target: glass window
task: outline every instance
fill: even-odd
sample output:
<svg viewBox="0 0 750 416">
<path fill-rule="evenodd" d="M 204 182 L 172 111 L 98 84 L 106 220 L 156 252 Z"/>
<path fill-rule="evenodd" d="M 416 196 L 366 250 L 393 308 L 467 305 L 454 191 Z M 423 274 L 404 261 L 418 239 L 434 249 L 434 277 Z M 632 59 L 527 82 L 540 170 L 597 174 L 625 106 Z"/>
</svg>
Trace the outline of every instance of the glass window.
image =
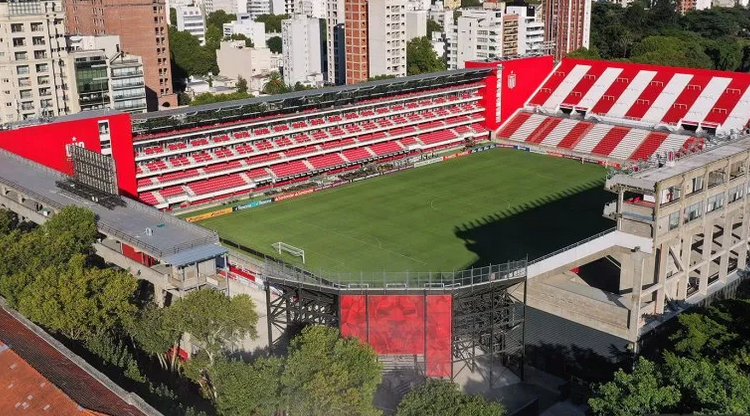
<svg viewBox="0 0 750 416">
<path fill-rule="evenodd" d="M 13 38 L 13 46 L 16 47 L 26 46 L 26 39 L 24 38 Z"/>
<path fill-rule="evenodd" d="M 708 198 L 707 202 L 706 211 L 707 213 L 712 212 L 722 207 L 723 207 L 724 201 L 724 195 L 725 194 L 721 193 Z"/>
<path fill-rule="evenodd" d="M 687 223 L 693 220 L 702 216 L 703 210 L 703 200 L 693 204 L 685 208 L 684 217 L 684 222 Z"/>
<path fill-rule="evenodd" d="M 36 72 L 41 73 L 49 72 L 48 71 L 48 64 L 44 63 L 46 64 L 37 64 L 36 67 Z"/>
<path fill-rule="evenodd" d="M 17 69 L 17 74 L 20 75 L 29 74 L 29 67 L 27 66 L 18 66 Z"/>
<path fill-rule="evenodd" d="M 679 211 L 677 211 L 669 215 L 669 230 L 673 230 L 679 226 Z"/>
<path fill-rule="evenodd" d="M 26 52 L 15 52 L 14 57 L 15 55 L 15 60 L 18 61 L 27 60 L 28 58 L 28 56 Z"/>
<path fill-rule="evenodd" d="M 31 23 L 31 31 L 34 32 L 40 32 L 44 30 L 44 25 L 43 23 L 35 22 L 36 23 Z"/>
<path fill-rule="evenodd" d="M 21 23 L 13 23 L 15 24 L 11 24 L 11 31 L 12 33 L 16 33 L 23 32 L 23 24 Z"/>
</svg>

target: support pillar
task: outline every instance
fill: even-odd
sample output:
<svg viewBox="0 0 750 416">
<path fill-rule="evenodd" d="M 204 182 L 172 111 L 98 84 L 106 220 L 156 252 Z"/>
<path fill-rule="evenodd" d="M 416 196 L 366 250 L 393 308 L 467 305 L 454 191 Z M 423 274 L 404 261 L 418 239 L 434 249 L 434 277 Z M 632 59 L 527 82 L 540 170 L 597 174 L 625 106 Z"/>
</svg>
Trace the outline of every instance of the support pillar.
<svg viewBox="0 0 750 416">
<path fill-rule="evenodd" d="M 655 314 L 662 314 L 664 311 L 666 284 L 666 271 L 667 259 L 669 255 L 669 245 L 665 243 L 662 243 L 659 249 L 658 269 L 655 274 L 656 276 L 656 284 L 660 284 L 662 286 L 656 290 L 655 309 Z"/>
<path fill-rule="evenodd" d="M 643 263 L 647 255 L 637 247 L 632 251 L 631 258 L 633 263 L 634 275 L 634 284 L 631 296 L 631 301 L 629 321 L 629 326 L 628 328 L 630 341 L 636 342 L 639 337 L 641 298 L 643 289 L 644 267 Z"/>
<path fill-rule="evenodd" d="M 721 240 L 721 244 L 723 253 L 720 258 L 720 265 L 718 279 L 722 284 L 725 284 L 727 280 L 729 260 L 731 241 L 733 218 L 731 215 L 727 215 L 723 225 L 723 232 Z"/>
</svg>

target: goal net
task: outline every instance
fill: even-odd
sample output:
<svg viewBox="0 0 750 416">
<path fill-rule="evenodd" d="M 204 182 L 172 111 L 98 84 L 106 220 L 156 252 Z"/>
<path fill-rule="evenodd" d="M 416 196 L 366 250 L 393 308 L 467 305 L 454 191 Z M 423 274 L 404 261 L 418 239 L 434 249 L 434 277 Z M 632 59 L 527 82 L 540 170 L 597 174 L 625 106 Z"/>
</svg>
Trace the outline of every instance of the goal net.
<svg viewBox="0 0 750 416">
<path fill-rule="evenodd" d="M 271 245 L 280 255 L 282 252 L 286 252 L 294 256 L 301 257 L 303 264 L 305 264 L 305 251 L 302 249 L 283 242 L 277 242 Z"/>
</svg>

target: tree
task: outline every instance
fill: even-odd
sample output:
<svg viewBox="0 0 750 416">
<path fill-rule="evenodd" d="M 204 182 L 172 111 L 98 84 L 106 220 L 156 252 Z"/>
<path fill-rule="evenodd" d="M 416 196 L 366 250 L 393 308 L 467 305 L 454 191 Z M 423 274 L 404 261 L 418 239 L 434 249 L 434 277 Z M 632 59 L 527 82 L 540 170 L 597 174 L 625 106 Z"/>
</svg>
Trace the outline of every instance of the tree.
<svg viewBox="0 0 750 416">
<path fill-rule="evenodd" d="M 237 92 L 246 94 L 248 90 L 248 83 L 246 79 L 241 76 L 238 76 L 236 87 L 237 87 Z"/>
<path fill-rule="evenodd" d="M 289 19 L 289 15 L 285 14 L 279 15 L 268 14 L 259 15 L 255 20 L 257 22 L 261 22 L 265 24 L 265 29 L 266 33 L 281 33 L 281 21 L 284 20 Z"/>
<path fill-rule="evenodd" d="M 461 0 L 460 5 L 461 8 L 480 7 L 482 7 L 482 2 L 479 0 Z"/>
<path fill-rule="evenodd" d="M 231 361 L 223 359 L 217 362 L 213 371 L 214 384 L 217 394 L 215 403 L 217 411 L 224 416 L 267 415 L 274 415 L 281 407 L 281 388 L 280 381 L 283 368 L 283 361 L 278 358 L 259 358 L 250 365 L 241 361 Z"/>
<path fill-rule="evenodd" d="M 245 35 L 240 33 L 236 34 L 232 34 L 229 38 L 229 40 L 238 41 L 244 41 L 246 47 L 250 48 L 254 47 L 254 44 L 252 40 Z"/>
<path fill-rule="evenodd" d="M 205 47 L 201 47 L 200 43 L 196 37 L 186 31 L 179 31 L 175 28 L 170 26 L 169 31 L 170 52 L 173 64 L 177 73 L 181 77 L 196 76 L 204 76 L 215 69 L 216 65 L 215 51 L 210 51 Z M 207 45 L 209 44 L 207 31 Z M 219 42 L 221 38 L 221 34 L 219 34 Z"/>
<path fill-rule="evenodd" d="M 702 46 L 692 43 L 686 42 L 678 37 L 670 36 L 649 36 L 633 48 L 631 58 L 634 62 L 660 65 L 686 67 L 699 68 L 710 68 L 714 65 L 711 60 L 704 52 Z"/>
<path fill-rule="evenodd" d="M 128 273 L 111 269 L 85 268 L 85 256 L 78 254 L 73 256 L 67 264 L 55 265 L 39 271 L 36 279 L 23 290 L 18 301 L 19 312 L 53 331 L 58 332 L 71 339 L 78 340 L 104 332 L 130 320 L 136 309 L 130 300 L 137 286 L 137 280 Z"/>
<path fill-rule="evenodd" d="M 428 39 L 432 39 L 432 33 L 435 32 L 441 32 L 443 31 L 443 27 L 438 23 L 434 20 L 430 18 L 427 19 L 426 32 L 426 36 Z"/>
<path fill-rule="evenodd" d="M 291 415 L 365 416 L 381 414 L 372 404 L 375 390 L 382 379 L 381 366 L 377 361 L 377 356 L 371 347 L 353 338 L 340 339 L 338 329 L 322 326 L 311 326 L 304 329 L 300 335 L 292 340 L 288 357 L 281 380 L 284 392 L 284 404 Z"/>
<path fill-rule="evenodd" d="M 469 395 L 461 392 L 456 384 L 443 380 L 429 380 L 417 389 L 410 392 L 400 401 L 395 416 L 441 416 L 445 415 L 456 416 L 505 416 L 505 409 L 502 404 L 495 402 L 489 402 L 480 395 Z"/>
<path fill-rule="evenodd" d="M 194 106 L 204 105 L 209 104 L 221 102 L 232 101 L 246 99 L 254 96 L 246 92 L 237 91 L 237 92 L 226 94 L 216 94 L 208 92 L 204 93 L 198 95 L 190 101 L 189 105 Z"/>
<path fill-rule="evenodd" d="M 665 381 L 656 364 L 641 357 L 636 363 L 632 374 L 626 373 L 621 369 L 616 372 L 613 380 L 598 387 L 594 397 L 589 400 L 589 405 L 593 414 L 597 416 L 626 416 L 652 414 L 660 413 L 669 410 L 679 402 L 681 397 L 678 389 Z"/>
<path fill-rule="evenodd" d="M 281 76 L 276 70 L 268 74 L 268 80 L 263 88 L 263 93 L 273 95 L 288 92 L 289 90 L 288 86 L 284 82 Z"/>
<path fill-rule="evenodd" d="M 169 14 L 169 23 L 171 26 L 175 26 L 177 25 L 176 10 L 174 7 L 170 7 Z"/>
<path fill-rule="evenodd" d="M 190 334 L 193 340 L 197 342 L 208 357 L 210 364 L 214 362 L 220 352 L 237 344 L 241 340 L 248 336 L 253 339 L 257 337 L 256 325 L 258 317 L 253 300 L 247 295 L 240 295 L 230 298 L 223 293 L 212 289 L 205 289 L 191 292 L 183 298 L 179 299 L 166 310 L 166 320 L 173 323 L 177 330 Z"/>
<path fill-rule="evenodd" d="M 271 51 L 273 53 L 282 53 L 282 41 L 280 37 L 279 36 L 275 36 L 270 38 L 266 41 L 266 43 L 268 47 Z"/>
<path fill-rule="evenodd" d="M 415 75 L 425 73 L 442 71 L 446 69 L 445 63 L 439 58 L 432 47 L 430 39 L 426 37 L 420 37 L 408 41 L 406 50 L 407 56 L 407 75 Z"/>
<path fill-rule="evenodd" d="M 236 15 L 234 14 L 230 14 L 223 10 L 219 9 L 211 13 L 209 13 L 206 19 L 206 27 L 216 27 L 222 29 L 224 24 L 237 20 Z"/>
<path fill-rule="evenodd" d="M 177 349 L 181 335 L 180 331 L 171 322 L 166 319 L 165 309 L 157 307 L 154 303 L 148 303 L 136 314 L 134 318 L 126 327 L 126 331 L 140 349 L 149 355 L 157 358 L 162 368 L 175 371 L 178 363 Z"/>
<path fill-rule="evenodd" d="M 9 210 L 0 209 L 0 235 L 6 235 L 15 229 L 18 224 L 18 219 L 15 213 Z"/>
<path fill-rule="evenodd" d="M 601 59 L 601 58 L 597 50 L 593 46 L 590 50 L 584 47 L 568 53 L 567 58 L 585 59 Z"/>
<path fill-rule="evenodd" d="M 750 377 L 739 369 L 737 365 L 723 360 L 717 362 L 703 358 L 696 360 L 677 356 L 668 352 L 665 356 L 665 378 L 675 385 L 680 391 L 681 402 L 675 413 L 728 414 L 750 414 Z"/>
</svg>

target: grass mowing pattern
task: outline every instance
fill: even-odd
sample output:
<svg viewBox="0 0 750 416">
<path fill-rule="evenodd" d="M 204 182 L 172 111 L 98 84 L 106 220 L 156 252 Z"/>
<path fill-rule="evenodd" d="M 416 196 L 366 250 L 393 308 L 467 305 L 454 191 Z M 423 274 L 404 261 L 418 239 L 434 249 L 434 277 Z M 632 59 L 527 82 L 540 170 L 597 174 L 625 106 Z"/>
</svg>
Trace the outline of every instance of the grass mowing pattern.
<svg viewBox="0 0 750 416">
<path fill-rule="evenodd" d="M 455 270 L 522 258 L 528 255 L 532 259 L 615 225 L 602 217 L 603 204 L 613 196 L 602 189 L 605 172 L 601 166 L 507 149 L 498 149 L 352 184 L 203 221 L 201 225 L 219 232 L 223 237 L 291 262 L 300 262 L 298 258 L 287 254 L 277 255 L 270 246 L 280 240 L 305 250 L 308 269 L 331 272 L 416 271 Z"/>
</svg>

